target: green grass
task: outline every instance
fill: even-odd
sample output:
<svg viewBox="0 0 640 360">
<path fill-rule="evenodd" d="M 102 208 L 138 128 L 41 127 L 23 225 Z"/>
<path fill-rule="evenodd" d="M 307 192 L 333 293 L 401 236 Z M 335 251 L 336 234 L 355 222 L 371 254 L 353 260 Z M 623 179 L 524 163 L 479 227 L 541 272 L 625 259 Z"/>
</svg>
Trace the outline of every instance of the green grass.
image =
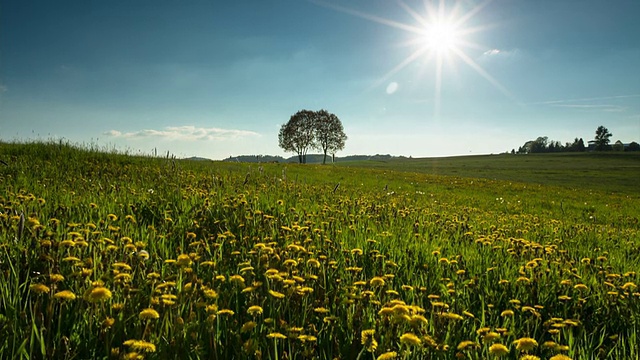
<svg viewBox="0 0 640 360">
<path fill-rule="evenodd" d="M 339 165 L 372 168 L 397 171 L 404 171 L 453 176 L 493 179 L 536 184 L 560 186 L 584 190 L 595 190 L 633 195 L 638 194 L 638 180 L 640 176 L 640 153 L 594 152 L 592 153 L 565 153 L 543 154 L 513 155 L 509 154 L 442 158 L 395 159 L 387 161 L 367 161 L 339 163 Z"/>
<path fill-rule="evenodd" d="M 423 159 L 338 166 L 201 162 L 131 156 L 76 148 L 63 143 L 0 144 L 0 181 L 5 191 L 0 194 L 0 353 L 9 358 L 103 359 L 144 358 L 374 359 L 390 351 L 405 359 L 491 359 L 489 333 L 510 350 L 505 359 L 520 359 L 524 354 L 513 342 L 530 336 L 539 344 L 528 352 L 546 360 L 561 352 L 573 359 L 637 359 L 640 298 L 637 265 L 640 261 L 639 196 L 622 180 L 637 175 L 637 157 L 619 154 L 560 156 L 504 156 L 451 159 Z M 575 178 L 592 163 L 589 180 L 558 181 Z M 375 330 L 372 340 L 361 339 L 364 330 Z M 64 289 L 77 297 L 64 301 Z M 614 178 L 608 170 L 613 166 L 618 172 Z"/>
</svg>

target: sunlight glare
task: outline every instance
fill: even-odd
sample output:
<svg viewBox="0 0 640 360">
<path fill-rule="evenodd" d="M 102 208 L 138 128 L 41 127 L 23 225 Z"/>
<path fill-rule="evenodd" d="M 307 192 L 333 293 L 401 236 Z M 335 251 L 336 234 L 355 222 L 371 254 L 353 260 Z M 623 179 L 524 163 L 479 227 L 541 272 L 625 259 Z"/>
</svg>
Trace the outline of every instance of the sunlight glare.
<svg viewBox="0 0 640 360">
<path fill-rule="evenodd" d="M 458 36 L 456 29 L 451 23 L 444 21 L 439 21 L 433 24 L 432 24 L 425 29 L 424 40 L 426 47 L 439 53 L 445 53 L 455 48 L 458 40 L 457 36 Z"/>
</svg>

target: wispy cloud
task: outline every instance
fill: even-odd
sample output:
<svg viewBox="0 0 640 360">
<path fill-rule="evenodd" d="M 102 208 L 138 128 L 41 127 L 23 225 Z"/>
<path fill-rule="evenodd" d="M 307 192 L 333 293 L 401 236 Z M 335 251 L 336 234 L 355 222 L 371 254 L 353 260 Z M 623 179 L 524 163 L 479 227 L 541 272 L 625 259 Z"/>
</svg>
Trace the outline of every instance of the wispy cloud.
<svg viewBox="0 0 640 360">
<path fill-rule="evenodd" d="M 559 107 L 579 109 L 590 110 L 600 110 L 610 112 L 620 112 L 626 110 L 626 107 L 616 105 L 606 104 L 567 104 L 564 103 L 560 104 L 552 104 L 552 106 Z"/>
<path fill-rule="evenodd" d="M 146 129 L 133 132 L 123 132 L 116 130 L 111 130 L 104 133 L 104 135 L 113 137 L 130 139 L 153 138 L 161 138 L 169 140 L 194 141 L 217 140 L 232 139 L 259 136 L 256 132 L 244 130 L 215 128 L 204 128 L 192 126 L 181 126 L 177 127 L 166 127 L 162 130 Z"/>
<path fill-rule="evenodd" d="M 480 58 L 481 59 L 493 59 L 512 58 L 517 56 L 521 54 L 521 51 L 518 49 L 500 49 L 495 48 L 484 51 Z"/>
<path fill-rule="evenodd" d="M 629 107 L 602 102 L 606 102 L 625 99 L 639 98 L 640 94 L 631 94 L 627 95 L 608 96 L 585 98 L 561 99 L 530 103 L 533 105 L 546 105 L 556 107 L 570 108 L 588 110 L 599 110 L 609 112 L 621 112 L 627 110 Z"/>
<path fill-rule="evenodd" d="M 608 96 L 600 97 L 582 98 L 564 99 L 560 99 L 538 102 L 530 103 L 533 105 L 549 105 L 567 103 L 584 102 L 599 101 L 616 99 L 635 98 L 640 97 L 640 94 L 632 94 L 628 95 L 624 95 Z"/>
</svg>

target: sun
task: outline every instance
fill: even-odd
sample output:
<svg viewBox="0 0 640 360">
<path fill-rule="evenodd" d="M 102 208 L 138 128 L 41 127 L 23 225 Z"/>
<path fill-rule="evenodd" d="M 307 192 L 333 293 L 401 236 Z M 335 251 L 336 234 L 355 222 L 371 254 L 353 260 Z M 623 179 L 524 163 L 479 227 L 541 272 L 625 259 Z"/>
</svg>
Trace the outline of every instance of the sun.
<svg viewBox="0 0 640 360">
<path fill-rule="evenodd" d="M 473 6 L 469 7 L 467 2 L 460 0 L 453 1 L 454 6 L 448 9 L 444 0 L 424 0 L 424 11 L 418 11 L 408 5 L 402 0 L 397 0 L 397 5 L 412 18 L 414 22 L 401 22 L 366 13 L 348 8 L 321 0 L 308 0 L 316 4 L 387 26 L 405 31 L 410 37 L 403 45 L 412 46 L 414 50 L 399 63 L 374 83 L 372 89 L 388 84 L 386 93 L 391 94 L 396 91 L 389 91 L 390 86 L 396 89 L 398 84 L 394 82 L 390 83 L 390 78 L 413 62 L 420 62 L 423 66 L 434 65 L 434 117 L 439 118 L 440 97 L 445 66 L 453 66 L 455 61 L 462 61 L 509 98 L 515 100 L 512 94 L 475 61 L 467 52 L 473 49 L 486 52 L 488 49 L 470 40 L 469 36 L 493 26 L 489 24 L 482 24 L 472 25 L 475 21 L 470 21 L 493 0 L 485 0 Z"/>
<path fill-rule="evenodd" d="M 426 26 L 422 38 L 425 47 L 440 54 L 444 54 L 455 49 L 459 39 L 458 31 L 453 23 L 445 20 L 441 20 Z"/>
</svg>

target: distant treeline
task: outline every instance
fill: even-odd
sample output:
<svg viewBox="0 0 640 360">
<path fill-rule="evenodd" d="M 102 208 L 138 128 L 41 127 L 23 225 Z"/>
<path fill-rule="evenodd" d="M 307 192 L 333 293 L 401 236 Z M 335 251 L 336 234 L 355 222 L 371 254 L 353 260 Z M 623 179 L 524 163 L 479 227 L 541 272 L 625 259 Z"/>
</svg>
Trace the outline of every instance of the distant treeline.
<svg viewBox="0 0 640 360">
<path fill-rule="evenodd" d="M 262 155 L 243 155 L 239 156 L 232 156 L 223 160 L 223 161 L 236 162 L 265 163 L 273 162 L 284 163 L 295 163 L 299 162 L 297 156 L 286 158 L 280 156 Z M 383 160 L 406 158 L 402 156 L 397 157 L 388 154 L 384 155 L 377 154 L 375 155 L 354 155 L 342 157 L 336 157 L 331 160 L 343 162 L 346 161 Z M 324 154 L 310 154 L 306 156 L 307 159 L 306 163 L 323 163 Z"/>
<path fill-rule="evenodd" d="M 530 140 L 526 142 L 516 150 L 512 149 L 511 153 L 514 154 L 543 153 L 568 152 L 576 152 L 595 151 L 597 146 L 595 141 L 589 141 L 586 147 L 583 138 L 577 138 L 571 143 L 567 142 L 563 145 L 560 141 L 549 140 L 545 135 L 534 140 Z M 617 142 L 612 145 L 607 145 L 603 150 L 622 151 L 640 151 L 640 144 L 633 142 L 625 144 L 618 140 Z"/>
</svg>

